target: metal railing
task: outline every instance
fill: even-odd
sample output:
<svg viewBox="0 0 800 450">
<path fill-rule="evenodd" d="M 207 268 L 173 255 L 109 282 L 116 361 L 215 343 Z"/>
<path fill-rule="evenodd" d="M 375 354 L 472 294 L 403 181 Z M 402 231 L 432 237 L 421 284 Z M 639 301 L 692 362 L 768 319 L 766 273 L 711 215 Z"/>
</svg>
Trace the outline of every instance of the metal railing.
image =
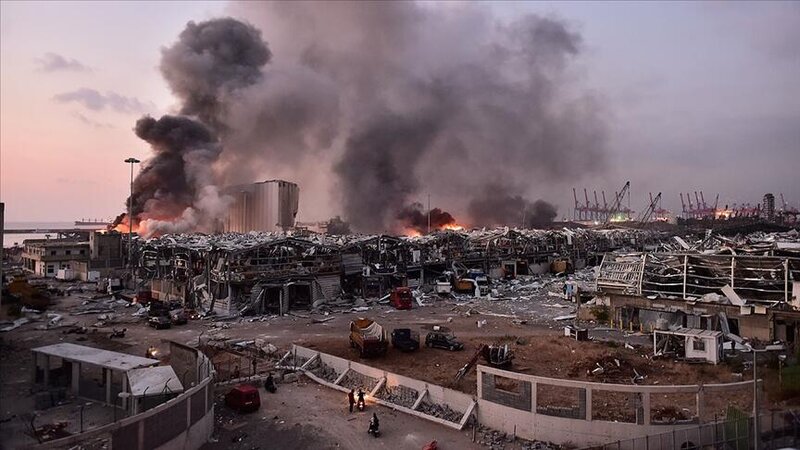
<svg viewBox="0 0 800 450">
<path fill-rule="evenodd" d="M 800 415 L 794 411 L 768 413 L 759 416 L 759 438 L 756 446 L 753 437 L 753 418 L 743 415 L 712 423 L 707 423 L 663 433 L 612 442 L 603 445 L 584 447 L 585 450 L 695 450 L 706 449 L 747 450 L 751 449 L 772 450 L 797 447 L 800 442 Z"/>
</svg>

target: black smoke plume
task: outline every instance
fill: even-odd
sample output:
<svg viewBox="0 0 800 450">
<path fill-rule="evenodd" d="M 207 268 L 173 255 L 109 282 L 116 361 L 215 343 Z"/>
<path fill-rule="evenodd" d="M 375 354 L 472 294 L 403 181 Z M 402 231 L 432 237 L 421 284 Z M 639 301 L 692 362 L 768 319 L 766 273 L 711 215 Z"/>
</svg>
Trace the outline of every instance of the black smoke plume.
<svg viewBox="0 0 800 450">
<path fill-rule="evenodd" d="M 582 37 L 559 19 L 532 14 L 505 21 L 495 18 L 487 5 L 471 3 L 441 5 L 412 2 L 243 2 L 232 5 L 232 12 L 257 26 L 228 18 L 188 24 L 174 45 L 163 50 L 161 71 L 180 103 L 179 112 L 204 124 L 225 150 L 208 160 L 210 181 L 192 187 L 185 172 L 178 173 L 159 189 L 149 187 L 133 197 L 139 205 L 182 205 L 193 219 L 202 219 L 201 193 L 218 183 L 240 183 L 279 177 L 318 187 L 314 194 L 301 200 L 301 210 L 327 214 L 338 213 L 324 197 L 326 189 L 357 232 L 397 231 L 398 216 L 423 192 L 430 194 L 449 211 L 468 212 L 467 223 L 519 224 L 523 214 L 509 212 L 519 206 L 530 214 L 529 227 L 554 214 L 547 204 L 524 200 L 539 191 L 562 187 L 576 175 L 603 170 L 606 136 L 602 105 L 575 85 L 571 64 L 581 54 Z M 492 196 L 504 213 L 490 211 L 485 198 L 493 188 L 490 180 L 502 180 L 504 186 L 525 186 L 523 190 L 506 188 L 504 196 Z"/>
<path fill-rule="evenodd" d="M 199 23 L 189 22 L 176 43 L 162 51 L 161 70 L 173 93 L 181 100 L 180 115 L 166 115 L 157 120 L 148 116 L 138 119 L 135 129 L 136 135 L 151 145 L 154 154 L 143 165 L 133 184 L 132 212 L 144 235 L 189 231 L 211 231 L 214 227 L 214 221 L 222 216 L 229 205 L 229 199 L 221 195 L 217 186 L 219 178 L 213 169 L 223 151 L 219 137 L 227 131 L 223 121 L 228 105 L 235 100 L 238 90 L 257 82 L 261 77 L 261 67 L 269 61 L 271 54 L 256 28 L 230 18 L 224 18 Z"/>
<path fill-rule="evenodd" d="M 486 189 L 482 195 L 471 200 L 468 207 L 468 212 L 475 226 L 489 227 L 494 226 L 520 226 L 526 228 L 539 228 L 546 227 L 553 222 L 557 215 L 557 210 L 555 206 L 543 200 L 530 201 L 519 195 L 514 194 L 514 190 L 508 186 L 494 183 L 487 185 Z"/>
<path fill-rule="evenodd" d="M 227 112 L 227 104 L 237 101 L 232 96 L 240 89 L 257 83 L 262 77 L 261 69 L 273 56 L 261 36 L 261 32 L 252 26 L 231 18 L 222 18 L 199 23 L 189 22 L 176 43 L 170 47 L 162 50 L 161 71 L 171 90 L 183 102 L 179 112 L 184 115 L 194 116 L 217 131 L 223 128 L 223 117 Z"/>
<path fill-rule="evenodd" d="M 414 203 L 398 212 L 397 218 L 401 223 L 404 230 L 411 229 L 421 234 L 427 233 L 428 227 L 428 214 L 420 203 Z M 442 229 L 448 226 L 456 225 L 456 220 L 451 214 L 438 208 L 434 208 L 430 210 L 430 229 L 433 231 Z"/>
<path fill-rule="evenodd" d="M 509 195 L 523 199 L 543 189 L 556 189 L 574 181 L 574 174 L 603 171 L 606 136 L 602 105 L 575 86 L 570 66 L 582 49 L 582 37 L 559 19 L 531 14 L 506 22 L 496 19 L 485 5 L 464 3 L 444 6 L 411 2 L 340 2 L 330 3 L 284 2 L 233 4 L 232 11 L 261 27 L 275 56 L 261 81 L 247 89 L 246 99 L 230 109 L 229 127 L 238 129 L 221 159 L 234 166 L 272 170 L 300 180 L 325 177 L 345 216 L 359 232 L 397 230 L 397 217 L 422 193 L 430 193 L 449 211 L 468 212 L 471 199 L 480 198 L 488 188 L 488 180 L 504 180 L 507 185 L 527 187 Z M 533 218 L 546 217 L 550 213 L 532 203 Z M 515 216 L 508 224 L 519 224 L 522 216 Z M 279 82 L 281 90 L 269 86 Z"/>
</svg>

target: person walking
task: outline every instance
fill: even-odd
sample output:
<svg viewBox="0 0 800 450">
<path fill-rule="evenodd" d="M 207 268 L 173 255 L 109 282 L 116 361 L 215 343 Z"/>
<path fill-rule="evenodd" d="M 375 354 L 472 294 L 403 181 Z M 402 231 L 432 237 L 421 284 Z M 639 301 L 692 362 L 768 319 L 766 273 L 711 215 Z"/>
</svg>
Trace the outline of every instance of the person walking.
<svg viewBox="0 0 800 450">
<path fill-rule="evenodd" d="M 355 398 L 354 389 L 351 389 L 348 394 L 349 410 L 350 413 L 352 413 L 355 402 Z"/>
</svg>

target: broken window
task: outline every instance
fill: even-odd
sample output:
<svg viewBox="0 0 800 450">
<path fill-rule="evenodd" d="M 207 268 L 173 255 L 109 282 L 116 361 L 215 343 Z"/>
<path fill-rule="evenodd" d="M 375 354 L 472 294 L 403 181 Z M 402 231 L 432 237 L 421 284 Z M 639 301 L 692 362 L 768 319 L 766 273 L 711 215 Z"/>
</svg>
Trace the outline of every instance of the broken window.
<svg viewBox="0 0 800 450">
<path fill-rule="evenodd" d="M 55 256 L 56 254 L 56 250 L 51 250 L 50 253 L 51 256 Z"/>
<path fill-rule="evenodd" d="M 693 343 L 692 346 L 693 350 L 698 351 L 704 351 L 706 350 L 705 345 L 705 341 L 702 339 L 693 339 Z"/>
<path fill-rule="evenodd" d="M 66 255 L 71 255 L 71 250 L 67 249 L 65 252 Z"/>
</svg>

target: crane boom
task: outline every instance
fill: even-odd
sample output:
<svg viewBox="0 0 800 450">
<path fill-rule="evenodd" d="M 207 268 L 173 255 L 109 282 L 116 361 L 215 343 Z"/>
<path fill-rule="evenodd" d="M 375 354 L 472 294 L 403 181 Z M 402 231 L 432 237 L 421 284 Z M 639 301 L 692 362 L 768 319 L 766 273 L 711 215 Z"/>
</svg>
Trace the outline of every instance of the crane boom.
<svg viewBox="0 0 800 450">
<path fill-rule="evenodd" d="M 604 222 L 604 225 L 607 225 L 618 211 L 620 210 L 623 200 L 630 187 L 630 181 L 627 181 L 621 190 L 616 197 L 611 209 L 609 213 Z"/>
<path fill-rule="evenodd" d="M 637 222 L 642 225 L 648 223 L 650 220 L 657 207 L 657 205 L 661 198 L 661 193 L 659 192 L 656 197 L 652 199 L 647 209 L 637 218 Z"/>
</svg>

